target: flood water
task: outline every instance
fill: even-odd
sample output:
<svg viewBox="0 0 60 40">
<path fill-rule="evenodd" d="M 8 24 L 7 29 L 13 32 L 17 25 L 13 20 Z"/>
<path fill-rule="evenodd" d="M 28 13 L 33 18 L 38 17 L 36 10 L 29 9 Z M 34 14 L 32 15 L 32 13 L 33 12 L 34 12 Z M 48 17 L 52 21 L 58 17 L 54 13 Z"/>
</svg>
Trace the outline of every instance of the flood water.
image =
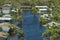
<svg viewBox="0 0 60 40">
<path fill-rule="evenodd" d="M 39 14 L 36 14 L 36 19 L 34 19 L 34 17 L 33 13 L 29 10 L 24 10 L 22 16 L 22 24 L 24 31 L 24 39 L 27 40 L 43 40 L 41 36 L 42 36 L 42 32 L 44 32 L 45 28 L 42 27 L 38 24 L 40 24 L 38 20 L 40 16 Z"/>
</svg>

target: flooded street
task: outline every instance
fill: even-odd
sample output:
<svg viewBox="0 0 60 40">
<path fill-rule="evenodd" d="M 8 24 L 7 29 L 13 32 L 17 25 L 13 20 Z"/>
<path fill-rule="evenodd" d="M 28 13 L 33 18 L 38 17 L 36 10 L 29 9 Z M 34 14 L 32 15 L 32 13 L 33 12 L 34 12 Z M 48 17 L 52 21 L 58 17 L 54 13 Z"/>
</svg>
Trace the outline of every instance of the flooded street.
<svg viewBox="0 0 60 40">
<path fill-rule="evenodd" d="M 43 40 L 41 36 L 42 33 L 45 29 L 42 27 L 40 27 L 38 19 L 40 16 L 38 13 L 36 16 L 36 20 L 34 20 L 34 16 L 32 12 L 27 10 L 24 10 L 23 15 L 22 14 L 23 20 L 22 19 L 23 23 L 24 35 L 24 39 L 27 40 Z"/>
</svg>

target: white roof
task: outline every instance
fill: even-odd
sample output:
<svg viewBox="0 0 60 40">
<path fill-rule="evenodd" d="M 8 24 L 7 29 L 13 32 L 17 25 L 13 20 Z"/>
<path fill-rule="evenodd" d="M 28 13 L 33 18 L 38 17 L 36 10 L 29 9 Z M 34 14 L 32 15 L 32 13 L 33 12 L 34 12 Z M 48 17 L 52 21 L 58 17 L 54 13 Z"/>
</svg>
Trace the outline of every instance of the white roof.
<svg viewBox="0 0 60 40">
<path fill-rule="evenodd" d="M 44 18 L 46 19 L 49 20 L 51 19 L 49 17 L 48 14 L 44 14 L 40 16 Z"/>
<path fill-rule="evenodd" d="M 52 16 L 54 15 L 50 14 L 51 17 L 54 17 Z"/>
<path fill-rule="evenodd" d="M 2 27 L 2 31 L 7 32 L 8 32 L 10 28 L 7 26 L 3 25 Z"/>
<path fill-rule="evenodd" d="M 11 20 L 11 18 L 8 18 L 0 17 L 0 20 Z"/>
<path fill-rule="evenodd" d="M 17 12 L 16 10 L 12 10 L 10 11 Z"/>
<path fill-rule="evenodd" d="M 56 26 L 60 25 L 60 23 L 53 22 L 51 22 L 49 23 L 48 24 L 48 25 L 53 26 L 53 23 L 56 25 L 54 26 Z"/>
<path fill-rule="evenodd" d="M 47 11 L 47 8 L 43 8 L 45 9 L 38 9 L 41 11 Z M 53 9 L 48 9 L 51 10 Z"/>
<path fill-rule="evenodd" d="M 38 9 L 41 11 L 46 11 L 48 9 Z"/>
<path fill-rule="evenodd" d="M 2 5 L 5 6 L 11 6 L 11 4 L 4 4 L 6 5 Z"/>
<path fill-rule="evenodd" d="M 49 7 L 47 6 L 34 6 L 37 7 Z"/>
<path fill-rule="evenodd" d="M 43 17 L 47 16 L 48 18 L 48 14 L 44 14 L 40 16 Z"/>
</svg>

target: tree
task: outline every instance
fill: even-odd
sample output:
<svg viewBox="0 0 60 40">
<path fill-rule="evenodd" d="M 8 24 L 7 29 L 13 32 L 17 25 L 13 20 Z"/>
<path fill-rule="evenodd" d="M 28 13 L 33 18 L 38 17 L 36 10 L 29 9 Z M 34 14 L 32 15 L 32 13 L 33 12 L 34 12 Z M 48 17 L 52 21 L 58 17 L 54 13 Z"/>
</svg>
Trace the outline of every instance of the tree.
<svg viewBox="0 0 60 40">
<path fill-rule="evenodd" d="M 2 31 L 2 27 L 0 27 L 0 31 Z"/>
<path fill-rule="evenodd" d="M 23 13 L 22 9 L 18 9 L 17 15 L 17 19 L 16 19 L 18 23 L 17 24 L 21 26 L 22 26 L 22 11 Z"/>
<path fill-rule="evenodd" d="M 56 26 L 54 25 L 52 26 L 48 26 L 46 27 L 46 31 L 43 33 L 42 34 L 43 38 L 47 38 L 48 36 L 49 40 L 58 40 L 60 37 L 60 26 Z M 46 3 L 48 3 L 49 8 L 53 8 L 51 7 L 54 6 L 55 7 L 54 11 L 55 10 L 52 14 L 52 17 L 50 17 L 51 21 L 49 22 L 53 21 L 59 23 L 60 23 L 59 19 L 60 21 L 59 13 L 60 15 L 59 10 L 59 6 L 58 8 L 60 1 L 60 0 L 50 0 Z M 49 15 L 51 13 L 48 9 L 47 12 Z M 52 10 L 53 10 L 54 9 L 52 9 Z"/>
<path fill-rule="evenodd" d="M 16 31 L 18 32 L 18 36 L 19 38 L 24 37 L 24 33 L 23 30 L 18 31 L 20 30 Z"/>
<path fill-rule="evenodd" d="M 15 35 L 17 32 L 19 35 L 23 36 L 23 30 L 22 29 L 18 29 L 17 30 L 16 25 L 9 23 L 5 22 L 7 23 L 3 23 L 10 28 L 7 35 L 9 37 Z M 21 33 L 22 34 L 20 34 L 20 33 Z"/>
<path fill-rule="evenodd" d="M 34 16 L 34 20 L 36 20 L 37 8 L 36 10 L 35 6 L 32 6 L 32 12 Z"/>
<path fill-rule="evenodd" d="M 51 26 L 51 28 L 46 29 L 46 31 L 41 35 L 44 37 L 48 37 L 49 35 L 49 39 L 52 40 L 58 40 L 60 36 L 60 27 L 56 26 Z"/>
<path fill-rule="evenodd" d="M 47 20 L 45 18 L 41 17 L 40 18 L 39 20 L 42 25 L 46 24 Z"/>
<path fill-rule="evenodd" d="M 14 8 L 14 11 L 10 11 L 10 16 L 11 14 L 12 18 L 14 21 L 15 23 L 16 21 L 17 25 L 22 25 L 22 9 L 18 8 Z"/>
</svg>

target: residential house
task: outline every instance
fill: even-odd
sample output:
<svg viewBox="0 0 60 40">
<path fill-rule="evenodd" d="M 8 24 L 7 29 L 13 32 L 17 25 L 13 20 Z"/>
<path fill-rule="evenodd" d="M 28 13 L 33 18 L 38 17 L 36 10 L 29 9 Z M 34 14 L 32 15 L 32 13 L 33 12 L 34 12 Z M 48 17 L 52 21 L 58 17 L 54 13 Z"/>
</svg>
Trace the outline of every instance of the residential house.
<svg viewBox="0 0 60 40">
<path fill-rule="evenodd" d="M 35 6 L 37 10 L 38 8 L 39 12 L 43 13 L 47 13 L 46 12 L 49 7 L 47 6 Z M 52 9 L 48 9 L 51 11 L 52 11 Z"/>
<path fill-rule="evenodd" d="M 60 23 L 55 22 L 51 21 L 53 22 L 50 22 L 42 26 L 48 26 L 50 29 L 52 26 L 56 27 L 60 27 Z"/>
<path fill-rule="evenodd" d="M 49 26 L 60 26 L 60 23 L 55 22 L 51 21 L 53 22 L 48 23 Z"/>
<path fill-rule="evenodd" d="M 12 7 L 10 4 L 6 4 L 2 6 L 2 10 L 3 14 L 9 14 L 10 10 Z"/>
<path fill-rule="evenodd" d="M 0 27 L 3 29 L 0 31 L 0 39 L 5 40 L 18 40 L 18 34 L 17 34 L 13 36 L 9 37 L 6 35 L 10 33 L 8 33 L 10 29 L 10 27 L 6 25 L 9 23 L 3 22 L 5 23 L 0 23 Z M 12 29 L 12 31 L 13 31 L 13 30 Z"/>
<path fill-rule="evenodd" d="M 40 11 L 38 12 L 45 13 L 47 10 L 48 6 L 34 6 Z"/>
<path fill-rule="evenodd" d="M 46 18 L 44 19 L 50 20 L 49 15 L 48 14 L 44 14 L 40 16 L 44 18 Z"/>
<path fill-rule="evenodd" d="M 8 21 L 12 19 L 11 16 L 10 14 L 9 16 L 9 13 L 12 7 L 10 4 L 6 4 L 2 6 L 2 14 L 3 14 L 1 18 L 0 16 L 0 20 L 8 20 Z"/>
</svg>

